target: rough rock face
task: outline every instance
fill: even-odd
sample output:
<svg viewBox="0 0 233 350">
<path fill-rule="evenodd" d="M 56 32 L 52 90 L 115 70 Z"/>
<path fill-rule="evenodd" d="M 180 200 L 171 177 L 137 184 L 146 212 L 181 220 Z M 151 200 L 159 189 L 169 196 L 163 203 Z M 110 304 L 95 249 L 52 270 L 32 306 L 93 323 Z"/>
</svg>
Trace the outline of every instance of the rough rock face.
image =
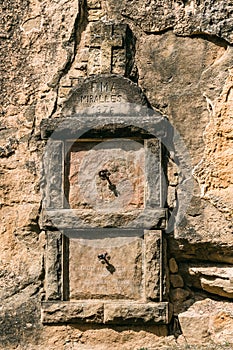
<svg viewBox="0 0 233 350">
<path fill-rule="evenodd" d="M 211 266 L 211 265 L 206 266 L 205 264 L 193 266 L 187 264 L 183 264 L 182 268 L 187 284 L 214 294 L 222 296 L 226 298 L 232 299 L 233 295 L 232 290 L 232 275 L 233 273 L 232 266 L 220 265 Z"/>
<path fill-rule="evenodd" d="M 207 298 L 207 299 L 197 302 L 190 307 L 189 310 L 179 315 L 179 319 L 182 331 L 188 343 L 195 344 L 201 344 L 204 342 L 208 342 L 208 340 L 211 340 L 217 344 L 223 343 L 223 338 L 226 343 L 232 343 L 232 331 L 231 331 L 233 319 L 232 308 L 232 304 L 225 302 L 218 302 L 211 300 Z"/>
<path fill-rule="evenodd" d="M 233 285 L 232 275 L 233 263 L 232 196 L 233 190 L 232 165 L 233 59 L 233 5 L 231 0 L 157 1 L 70 0 L 66 1 L 46 0 L 4 1 L 2 5 L 2 19 L 0 35 L 1 47 L 2 95 L 0 129 L 1 186 L 0 269 L 0 295 L 1 301 L 0 320 L 0 348 L 5 349 L 138 349 L 143 348 L 156 349 L 166 345 L 174 348 L 177 343 L 175 338 L 182 333 L 188 344 L 233 343 L 232 309 Z M 162 324 L 150 325 L 107 325 L 85 324 L 41 325 L 41 302 L 47 298 L 45 275 L 50 268 L 53 273 L 51 278 L 56 279 L 60 257 L 65 251 L 59 251 L 58 258 L 54 260 L 54 251 L 59 245 L 60 235 L 51 249 L 51 265 L 45 265 L 44 247 L 49 244 L 49 238 L 40 225 L 41 215 L 41 162 L 46 142 L 40 138 L 40 120 L 59 117 L 64 103 L 73 87 L 79 87 L 83 78 L 99 73 L 118 74 L 130 79 L 141 88 L 153 108 L 167 117 L 188 149 L 193 176 L 192 200 L 188 203 L 183 200 L 181 186 L 183 180 L 174 159 L 178 155 L 182 160 L 182 154 L 171 154 L 167 170 L 168 188 L 167 205 L 170 213 L 174 213 L 179 209 L 182 214 L 175 229 L 166 233 L 167 246 L 166 295 L 174 310 L 169 329 L 172 336 L 168 336 L 168 327 Z M 138 315 L 146 322 L 148 314 L 139 307 Z M 151 252 L 147 251 L 153 265 L 157 259 Z M 117 317 L 117 312 L 110 310 L 111 321 Z M 151 312 L 151 318 L 159 319 L 161 315 Z M 60 291 L 50 289 L 49 293 L 53 296 Z M 103 42 L 98 39 L 98 34 L 105 35 Z M 139 257 L 136 266 L 142 266 Z M 125 314 L 130 314 L 131 310 L 124 310 Z M 152 281 L 151 270 L 148 283 Z M 57 318 L 62 317 L 57 310 Z M 149 298 L 153 299 L 153 290 Z"/>
<path fill-rule="evenodd" d="M 142 28 L 144 32 L 153 33 L 158 33 L 172 28 L 176 34 L 185 36 L 206 33 L 219 36 L 232 43 L 232 20 L 231 16 L 232 10 L 232 4 L 230 0 L 225 2 L 224 4 L 220 1 L 216 3 L 214 0 L 208 1 L 201 1 L 197 0 L 191 1 L 187 0 L 175 1 L 167 0 L 169 1 L 157 0 L 153 1 L 133 0 L 130 1 L 130 5 L 125 1 L 120 2 L 117 7 L 117 14 L 130 19 Z M 115 9 L 114 2 L 110 1 L 112 12 Z"/>
</svg>

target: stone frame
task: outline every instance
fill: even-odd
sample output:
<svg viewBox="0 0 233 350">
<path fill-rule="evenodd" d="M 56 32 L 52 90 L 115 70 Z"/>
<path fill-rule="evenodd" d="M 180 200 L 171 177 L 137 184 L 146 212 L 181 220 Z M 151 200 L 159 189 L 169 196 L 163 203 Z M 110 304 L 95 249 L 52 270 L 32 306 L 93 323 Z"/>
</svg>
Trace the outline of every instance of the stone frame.
<svg viewBox="0 0 233 350">
<path fill-rule="evenodd" d="M 105 76 L 100 75 L 88 79 L 72 92 L 65 105 L 60 117 L 44 120 L 41 124 L 41 133 L 42 139 L 48 139 L 43 161 L 42 193 L 43 199 L 41 225 L 46 232 L 47 240 L 45 252 L 45 299 L 42 303 L 42 320 L 43 324 L 71 323 L 131 324 L 136 323 L 166 324 L 170 322 L 172 309 L 167 301 L 167 293 L 168 289 L 166 260 L 166 240 L 162 232 L 166 228 L 167 216 L 165 205 L 166 197 L 166 176 L 162 176 L 167 157 L 164 145 L 171 145 L 172 130 L 164 117 L 149 108 L 145 97 L 137 86 L 123 77 L 111 75 Z M 75 209 L 70 209 L 65 199 L 64 188 L 66 174 L 65 165 L 67 148 L 66 143 L 75 141 L 81 138 L 91 139 L 103 137 L 103 130 L 106 137 L 112 139 L 116 137 L 135 138 L 140 137 L 146 146 L 146 184 L 149 194 L 144 201 L 145 207 L 130 224 L 118 224 L 103 217 L 93 225 L 88 225 L 76 215 Z M 110 226 L 124 234 L 129 231 L 138 232 L 143 236 L 144 246 L 152 249 L 144 248 L 144 293 L 141 299 L 127 300 L 123 299 L 113 300 L 89 299 L 69 301 L 69 239 L 75 231 L 76 238 L 80 234 L 99 230 L 100 234 L 108 231 Z M 83 103 L 82 96 L 92 97 Z M 122 101 L 117 103 L 116 96 Z M 96 97 L 99 102 L 95 103 Z"/>
<path fill-rule="evenodd" d="M 70 323 L 124 324 L 136 323 L 161 324 L 169 324 L 172 314 L 172 309 L 170 303 L 163 301 L 163 279 L 166 273 L 164 266 L 164 261 L 166 258 L 166 242 L 163 237 L 162 231 L 158 230 L 145 230 L 144 233 L 153 244 L 159 246 L 159 255 L 157 258 L 159 262 L 158 282 L 159 284 L 159 295 L 156 301 L 153 301 L 153 295 L 145 295 L 145 300 L 114 300 L 88 299 L 73 301 L 69 301 L 69 295 L 67 287 L 68 263 L 67 259 L 68 245 L 68 237 L 59 231 L 47 231 L 46 260 L 45 267 L 46 283 L 45 287 L 46 293 L 46 301 L 42 301 L 42 323 L 47 324 Z M 155 278 L 153 271 L 147 263 L 143 270 L 148 271 L 146 278 L 146 285 L 152 288 L 145 288 L 145 293 L 147 289 L 153 291 L 153 285 Z M 151 250 L 147 249 L 149 255 L 147 259 L 152 266 L 155 262 L 155 258 L 153 261 Z"/>
<path fill-rule="evenodd" d="M 87 300 L 69 301 L 69 291 L 67 277 L 69 274 L 69 264 L 67 260 L 69 245 L 69 240 L 63 231 L 78 228 L 84 231 L 91 229 L 84 226 L 72 214 L 73 209 L 64 208 L 63 180 L 65 159 L 64 154 L 64 141 L 71 138 L 69 134 L 72 134 L 74 129 L 69 127 L 70 123 L 67 119 L 56 121 L 62 123 L 63 134 L 59 127 L 55 124 L 57 129 L 52 136 L 50 143 L 44 158 L 44 165 L 49 172 L 49 177 L 53 182 L 47 181 L 44 190 L 43 226 L 47 233 L 45 280 L 46 300 L 42 304 L 42 322 L 50 324 L 55 323 L 71 323 L 88 322 L 110 324 L 137 322 L 163 324 L 169 323 L 171 316 L 171 309 L 168 302 L 163 302 L 164 288 L 164 278 L 166 274 L 165 261 L 165 240 L 162 234 L 162 230 L 165 226 L 166 220 L 166 210 L 161 207 L 161 197 L 154 200 L 155 196 L 152 195 L 152 201 L 146 201 L 149 208 L 149 217 L 153 216 L 155 221 L 149 223 L 149 227 L 144 226 L 144 221 L 139 222 L 138 227 L 124 228 L 122 229 L 140 229 L 145 234 L 153 235 L 153 240 L 159 247 L 159 273 L 158 278 L 159 282 L 159 295 L 153 299 L 148 292 L 144 301 L 131 301 L 127 300 L 113 301 Z M 148 160 L 150 172 L 154 163 L 152 157 L 160 157 L 156 164 L 161 166 L 161 144 L 157 139 L 153 154 L 151 151 Z M 93 127 L 93 120 L 89 115 L 85 119 L 81 118 L 72 120 L 81 131 L 89 120 Z M 155 119 L 147 116 L 147 120 L 144 119 L 147 129 L 156 131 L 158 127 L 158 119 L 155 124 Z M 102 127 L 109 119 L 105 117 L 100 117 L 94 124 L 94 128 Z M 136 120 L 129 117 L 124 117 L 124 125 L 135 125 Z M 120 120 L 122 125 L 122 118 L 116 117 L 111 118 L 111 124 L 118 125 Z M 162 193 L 162 188 L 161 181 L 159 181 L 159 192 Z M 60 217 L 59 222 L 53 221 L 56 216 Z M 51 189 L 53 189 L 51 196 L 49 198 L 48 194 Z M 42 127 L 44 134 L 48 134 L 46 130 Z M 140 120 L 140 127 L 144 124 Z M 148 143 L 154 146 L 149 139 Z M 47 129 L 51 132 L 51 126 Z M 52 123 L 54 129 L 54 119 Z M 59 230 L 55 229 L 59 226 Z"/>
<path fill-rule="evenodd" d="M 98 130 L 106 125 L 115 125 L 116 129 L 119 127 L 124 128 L 133 126 L 143 130 L 144 124 L 146 129 L 153 135 L 157 135 L 161 120 L 156 120 L 152 117 L 147 117 L 142 121 L 137 118 L 128 117 L 124 116 L 122 123 L 122 117 L 98 117 L 98 121 L 87 115 L 86 118 L 71 118 L 52 120 L 50 124 L 47 119 L 42 127 L 42 135 L 45 139 L 51 133 L 51 129 L 55 130 L 52 134 L 48 142 L 44 158 L 44 178 L 45 178 L 43 190 L 43 215 L 42 222 L 44 228 L 57 227 L 62 229 L 79 227 L 80 229 L 98 227 L 98 225 L 90 227 L 77 216 L 78 211 L 74 209 L 67 209 L 67 205 L 65 205 L 64 187 L 64 164 L 65 160 L 64 149 L 64 142 L 78 139 L 78 136 L 84 134 L 86 130 L 94 129 Z M 161 176 L 162 168 L 162 143 L 157 139 L 155 146 L 154 141 L 147 140 L 146 143 L 150 145 L 150 152 L 148 152 L 146 168 L 148 191 L 151 195 L 145 199 L 146 207 L 136 220 L 125 227 L 120 225 L 121 229 L 138 228 L 148 229 L 156 227 L 161 229 L 165 228 L 166 222 L 166 210 L 164 206 L 166 195 L 166 178 Z M 154 171 L 156 167 L 157 178 L 155 178 Z M 155 186 L 155 191 L 152 190 Z"/>
</svg>

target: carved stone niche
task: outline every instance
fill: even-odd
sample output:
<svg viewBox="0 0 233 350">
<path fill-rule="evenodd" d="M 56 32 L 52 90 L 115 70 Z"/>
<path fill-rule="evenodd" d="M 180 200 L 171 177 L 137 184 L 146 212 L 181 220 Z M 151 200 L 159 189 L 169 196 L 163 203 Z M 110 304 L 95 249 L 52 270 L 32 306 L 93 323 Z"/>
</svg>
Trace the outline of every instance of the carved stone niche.
<svg viewBox="0 0 233 350">
<path fill-rule="evenodd" d="M 168 137 L 166 123 L 163 117 L 149 108 L 145 97 L 137 86 L 127 79 L 112 75 L 100 75 L 85 80 L 80 87 L 73 90 L 60 117 L 52 120 L 43 120 L 41 127 L 42 138 L 48 139 L 43 161 L 43 175 L 42 188 L 43 200 L 42 225 L 47 233 L 45 286 L 47 299 L 42 303 L 42 323 L 75 323 L 86 322 L 110 324 L 146 323 L 167 324 L 171 317 L 171 309 L 166 299 L 167 288 L 166 281 L 166 241 L 162 234 L 166 224 L 166 182 L 164 174 L 166 170 L 166 151 L 163 145 Z"/>
</svg>

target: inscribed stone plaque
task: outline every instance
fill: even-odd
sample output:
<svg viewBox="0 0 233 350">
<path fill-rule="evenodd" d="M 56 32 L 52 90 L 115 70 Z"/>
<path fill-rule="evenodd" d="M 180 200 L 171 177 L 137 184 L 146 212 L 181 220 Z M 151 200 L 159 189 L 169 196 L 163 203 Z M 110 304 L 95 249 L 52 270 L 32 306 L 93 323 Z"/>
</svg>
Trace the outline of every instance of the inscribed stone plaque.
<svg viewBox="0 0 233 350">
<path fill-rule="evenodd" d="M 70 279 L 69 283 L 70 287 L 70 300 L 89 299 L 130 299 L 137 300 L 143 298 L 143 290 L 142 255 L 143 239 L 139 237 L 129 238 L 124 238 L 124 244 L 122 236 L 121 237 L 111 238 L 98 239 L 89 241 L 85 239 L 70 239 L 70 254 L 69 261 Z M 107 252 L 109 257 L 108 264 L 101 262 L 97 255 Z"/>
<path fill-rule="evenodd" d="M 148 107 L 148 103 L 147 100 L 138 86 L 131 81 L 118 75 L 97 75 L 84 80 L 81 85 L 74 88 L 64 107 L 63 106 L 62 114 L 67 117 L 72 116 L 81 112 L 83 108 L 91 107 L 90 111 L 90 115 L 94 116 L 98 116 L 106 114 L 111 114 L 119 113 L 125 115 L 129 114 L 129 103 L 131 108 L 135 107 L 134 114 L 135 117 L 140 114 L 137 107 L 142 106 Z M 150 109 L 146 109 L 148 114 L 149 110 Z M 114 59 L 116 61 L 115 56 Z"/>
</svg>

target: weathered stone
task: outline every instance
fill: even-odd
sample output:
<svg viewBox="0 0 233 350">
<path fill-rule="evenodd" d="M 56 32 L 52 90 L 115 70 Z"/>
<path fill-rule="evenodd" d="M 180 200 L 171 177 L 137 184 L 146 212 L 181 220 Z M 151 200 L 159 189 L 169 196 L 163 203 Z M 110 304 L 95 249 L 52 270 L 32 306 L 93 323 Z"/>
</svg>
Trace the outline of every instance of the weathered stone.
<svg viewBox="0 0 233 350">
<path fill-rule="evenodd" d="M 208 335 L 208 330 L 209 314 L 206 313 L 196 314 L 195 313 L 191 314 L 192 313 L 188 311 L 183 313 L 179 314 L 179 320 L 181 327 L 182 332 L 188 344 L 200 344 L 206 342 L 207 339 L 209 334 Z"/>
<path fill-rule="evenodd" d="M 91 9 L 90 9 L 88 13 L 88 21 L 92 22 L 97 21 L 102 17 L 104 16 L 104 12 L 100 9 L 93 9 L 95 10 Z M 99 70 L 95 71 L 92 71 L 92 73 L 94 73 L 98 74 Z"/>
<path fill-rule="evenodd" d="M 101 0 L 88 0 L 87 2 L 88 8 L 93 9 L 97 9 L 101 8 Z"/>
<path fill-rule="evenodd" d="M 201 4 L 199 1 L 187 2 L 183 1 L 174 3 L 170 0 L 169 1 L 157 0 L 153 2 L 146 3 L 142 0 L 133 0 L 130 7 L 126 0 L 116 4 L 113 0 L 110 0 L 111 10 L 119 16 L 121 14 L 129 18 L 138 26 L 148 33 L 159 33 L 169 29 L 173 29 L 175 33 L 186 36 L 200 33 L 219 36 L 227 40 L 232 43 L 232 19 L 228 18 L 228 14 L 232 13 L 232 2 L 229 0 L 224 3 L 220 2 L 216 4 L 212 1 L 208 2 L 204 1 Z"/>
<path fill-rule="evenodd" d="M 169 303 L 150 303 L 142 304 L 144 303 L 139 304 L 131 303 L 133 304 L 127 303 L 106 303 L 104 307 L 104 323 L 118 323 L 122 324 L 125 322 L 144 322 L 148 323 L 152 322 L 164 324 L 169 323 L 170 318 L 171 314 L 169 310 Z"/>
<path fill-rule="evenodd" d="M 232 264 L 232 118 L 232 45 L 232 1 L 146 1 L 138 0 L 126 1 L 69 0 L 53 1 L 52 0 L 4 1 L 1 28 L 1 74 L 2 78 L 1 95 L 0 151 L 1 155 L 1 226 L 0 230 L 1 258 L 0 284 L 1 306 L 1 349 L 21 348 L 46 350 L 55 348 L 64 349 L 114 349 L 157 348 L 169 344 L 175 349 L 175 338 L 157 338 L 168 334 L 166 326 L 135 325 L 130 321 L 126 328 L 89 326 L 84 326 L 83 322 L 96 318 L 96 311 L 100 315 L 95 322 L 103 321 L 103 312 L 96 308 L 79 307 L 71 312 L 71 320 L 75 321 L 75 311 L 80 310 L 79 325 L 74 326 L 49 324 L 42 327 L 40 319 L 40 301 L 46 298 L 60 298 L 59 289 L 64 282 L 61 278 L 60 256 L 67 257 L 67 247 L 61 243 L 59 232 L 50 232 L 48 256 L 44 256 L 45 234 L 37 223 L 41 214 L 41 197 L 45 195 L 39 192 L 40 170 L 44 144 L 41 140 L 39 127 L 42 119 L 51 124 L 43 136 L 49 138 L 52 123 L 60 122 L 55 117 L 78 114 L 81 107 L 90 108 L 83 115 L 107 116 L 112 123 L 121 122 L 121 116 L 130 113 L 137 121 L 137 126 L 146 129 L 148 112 L 138 113 L 134 103 L 140 103 L 158 110 L 157 117 L 164 113 L 177 131 L 174 142 L 180 137 L 186 144 L 191 156 L 187 162 L 188 170 L 183 177 L 177 157 L 184 163 L 188 158 L 181 147 L 165 152 L 178 167 L 179 176 L 164 167 L 164 179 L 161 179 L 162 203 L 168 204 L 170 217 L 177 213 L 176 222 L 182 224 L 175 229 L 175 239 L 170 228 L 167 236 L 169 255 L 176 258 L 185 283 L 190 289 L 191 299 L 173 302 L 176 316 L 205 293 L 219 299 L 231 296 L 231 276 L 218 263 Z M 192 344 L 200 336 L 206 348 L 208 340 L 216 343 L 232 343 L 232 304 L 210 301 L 191 317 L 186 319 L 186 326 L 181 322 L 186 339 Z M 125 83 L 115 94 L 97 89 L 80 103 L 82 79 L 102 71 L 122 75 L 107 78 L 109 82 L 115 81 L 123 75 L 138 83 L 141 89 L 132 83 L 132 89 Z M 55 195 L 45 198 L 43 205 L 61 208 L 61 186 L 63 179 L 55 176 L 48 179 L 48 185 Z M 180 191 L 192 169 L 197 182 L 193 184 L 195 197 L 184 204 L 183 200 L 192 190 L 188 183 L 185 191 Z M 67 109 L 61 110 L 72 88 L 77 88 L 77 93 Z M 195 270 L 192 275 L 182 269 L 187 260 Z M 203 319 L 209 314 L 209 324 L 207 333 Z M 154 225 L 165 228 L 162 216 Z M 45 168 L 53 168 L 52 160 L 48 158 Z M 101 43 L 93 36 L 100 32 L 103 39 Z M 122 131 L 123 137 L 128 136 L 133 128 Z M 59 309 L 58 305 L 54 318 L 60 322 Z M 171 184 L 167 197 L 164 182 Z M 101 81 L 102 77 L 91 77 L 88 81 Z M 93 105 L 91 95 L 97 96 L 97 104 Z M 63 160 L 57 157 L 58 171 Z M 153 256 L 151 266 L 157 265 Z M 158 130 L 164 130 L 159 121 Z M 207 260 L 212 265 L 206 269 Z M 117 103 L 118 94 L 123 98 Z M 181 223 L 179 211 L 183 213 Z M 118 114 L 118 120 L 111 119 Z M 68 128 L 61 130 L 61 136 Z M 155 129 L 149 128 L 152 135 Z"/>
<path fill-rule="evenodd" d="M 59 208 L 63 208 L 63 198 L 62 179 L 61 175 L 63 172 L 63 145 L 62 141 L 54 141 L 47 144 L 47 149 L 44 155 L 43 162 L 43 179 L 41 185 L 41 189 L 43 197 L 43 207 L 47 209 L 51 208 L 52 209 Z"/>
<path fill-rule="evenodd" d="M 140 49 L 137 53 L 137 64 L 140 74 L 139 83 L 143 88 L 146 93 L 151 104 L 165 114 L 169 115 L 169 119 L 174 125 L 179 134 L 181 135 L 191 153 L 192 163 L 195 166 L 202 159 L 204 147 L 203 134 L 209 121 L 208 105 L 203 93 L 214 103 L 216 98 L 221 92 L 228 75 L 226 67 L 230 68 L 231 54 L 231 48 L 228 53 L 224 44 L 216 44 L 210 41 L 204 41 L 198 36 L 194 38 L 184 37 L 176 37 L 170 30 L 166 33 L 158 36 L 150 36 L 142 35 L 138 44 Z M 198 111 L 199 118 L 197 123 L 195 111 Z M 195 59 L 196 65 L 192 64 Z M 187 119 L 189 126 L 187 128 Z"/>
<path fill-rule="evenodd" d="M 83 322 L 92 323 L 119 323 L 121 324 L 135 322 L 141 322 L 163 324 L 169 323 L 172 314 L 172 310 L 168 303 L 146 303 L 118 302 L 114 302 L 86 301 L 70 302 L 43 302 L 42 307 L 42 322 L 45 323 L 77 323 Z"/>
<path fill-rule="evenodd" d="M 89 107 L 96 105 L 100 108 L 95 111 L 98 114 L 102 114 L 104 110 L 103 108 L 101 111 L 101 107 L 111 104 L 112 108 L 116 104 L 127 102 L 132 103 L 132 105 L 140 105 L 147 106 L 148 104 L 147 100 L 138 86 L 131 81 L 127 79 L 120 76 L 114 75 L 105 74 L 103 75 L 99 75 L 85 79 L 80 86 L 75 86 L 66 102 L 63 107 L 62 113 L 67 117 L 79 111 L 84 108 Z M 108 113 L 106 110 L 104 114 Z M 92 113 L 93 115 L 93 108 Z"/>
<path fill-rule="evenodd" d="M 111 237 L 100 235 L 100 239 L 91 239 L 90 234 L 88 239 L 83 238 L 79 239 L 70 239 L 69 258 L 70 259 L 69 266 L 70 274 L 69 278 L 70 300 L 87 299 L 129 299 L 140 300 L 143 296 L 143 282 L 142 277 L 144 273 L 142 263 L 144 264 L 142 256 L 144 242 L 142 238 L 138 237 Z M 102 264 L 98 257 L 99 253 L 105 253 L 105 249 L 109 257 L 108 263 Z"/>
<path fill-rule="evenodd" d="M 62 236 L 60 232 L 52 231 L 48 231 L 47 234 L 46 250 L 45 265 L 45 271 L 46 283 L 45 287 L 46 295 L 46 300 L 58 300 L 62 298 L 61 281 L 61 277 L 62 263 L 61 258 L 62 240 Z"/>
<path fill-rule="evenodd" d="M 232 344 L 233 342 L 233 311 L 231 307 L 225 309 L 224 305 L 222 309 L 223 310 L 221 310 L 210 318 L 209 327 L 209 332 L 211 335 L 211 339 L 214 343 L 221 344 Z"/>
<path fill-rule="evenodd" d="M 233 331 L 232 333 L 233 312 L 232 303 L 214 301 L 209 299 L 202 300 L 204 301 L 199 301 L 194 304 L 185 312 L 179 315 L 179 320 L 183 334 L 189 344 L 204 344 L 209 341 L 213 341 L 217 343 L 225 343 L 229 342 L 232 343 Z"/>
<path fill-rule="evenodd" d="M 175 258 L 170 258 L 169 261 L 169 268 L 171 273 L 177 273 L 178 271 L 178 266 L 176 261 Z"/>
<path fill-rule="evenodd" d="M 182 270 L 186 279 L 188 284 L 197 288 L 201 288 L 206 291 L 210 293 L 216 294 L 224 297 L 231 298 L 233 297 L 233 270 L 232 266 L 210 266 L 212 265 L 204 266 L 192 266 L 183 264 Z"/>
<path fill-rule="evenodd" d="M 143 228 L 147 229 L 156 228 L 164 228 L 165 224 L 166 210 L 162 209 L 156 209 L 134 210 L 124 214 L 123 210 L 114 211 L 104 210 L 91 210 L 64 209 L 60 210 L 50 210 L 44 211 L 42 225 L 45 229 L 54 226 L 60 229 L 71 228 L 69 229 L 81 228 L 91 228 L 100 227 L 107 228 L 113 225 L 116 228 L 123 228 L 127 229 L 134 228 Z"/>
<path fill-rule="evenodd" d="M 200 280 L 202 289 L 210 293 L 216 294 L 225 297 L 233 299 L 233 284 L 232 282 L 228 280 L 226 281 L 222 278 L 215 278 L 214 280 L 210 280 L 206 278 L 202 277 Z"/>
<path fill-rule="evenodd" d="M 167 193 L 167 201 L 168 207 L 172 210 L 174 210 L 176 208 L 177 204 L 177 193 L 176 188 L 172 186 L 168 186 Z"/>
<path fill-rule="evenodd" d="M 145 231 L 144 237 L 145 241 L 145 248 L 144 252 L 145 256 L 145 295 L 148 300 L 162 300 L 162 292 L 163 288 L 161 282 L 164 276 L 162 276 L 163 272 L 162 260 L 163 260 L 162 235 L 161 231 Z"/>
<path fill-rule="evenodd" d="M 169 246 L 172 256 L 176 256 L 177 260 L 181 260 L 185 262 L 185 261 L 195 258 L 198 262 L 204 261 L 203 265 L 207 261 L 211 261 L 211 264 L 216 264 L 216 266 L 220 263 L 229 264 L 233 264 L 233 260 L 232 253 L 233 246 L 231 242 L 226 243 L 222 243 L 217 240 L 212 241 L 209 237 L 205 241 L 199 242 L 193 231 L 193 237 L 192 242 L 185 238 L 178 240 L 171 239 L 169 242 Z"/>
<path fill-rule="evenodd" d="M 161 152 L 160 148 L 160 144 L 157 139 L 151 139 L 145 140 L 145 175 L 146 177 L 145 182 L 146 186 L 145 191 L 145 196 L 146 200 L 145 207 L 150 208 L 159 207 L 161 204 L 161 202 L 164 203 L 164 199 L 161 194 L 161 171 L 160 156 Z"/>
<path fill-rule="evenodd" d="M 86 209 L 85 208 L 98 210 L 98 208 L 105 209 L 122 209 L 126 212 L 137 208 L 141 208 L 145 206 L 144 199 L 145 175 L 144 164 L 145 152 L 142 144 L 133 140 L 114 139 L 105 141 L 93 142 L 79 142 L 73 144 L 70 153 L 70 159 L 67 165 L 69 168 L 69 197 L 68 201 L 71 208 L 76 209 Z M 103 169 L 107 169 L 110 183 L 115 186 L 111 191 L 108 181 L 101 178 L 99 174 Z M 159 187 L 157 191 L 159 195 Z"/>
<path fill-rule="evenodd" d="M 100 132 L 102 132 L 106 138 L 127 138 L 129 134 L 134 138 L 143 140 L 150 134 L 160 139 L 169 146 L 169 136 L 170 138 L 169 132 L 172 127 L 161 115 L 157 113 L 150 115 L 149 109 L 126 103 L 126 105 L 123 104 L 123 109 L 120 104 L 115 104 L 113 109 L 109 112 L 109 106 L 105 106 L 106 110 L 104 113 L 98 112 L 98 118 L 93 118 L 93 109 L 89 108 L 81 110 L 78 109 L 79 113 L 77 114 L 73 114 L 73 117 L 68 118 L 56 118 L 42 121 L 41 126 L 41 135 L 43 139 L 48 139 L 51 135 L 54 140 L 70 140 L 74 141 L 77 139 L 87 137 L 96 138 L 100 139 Z"/>
<path fill-rule="evenodd" d="M 171 274 L 170 277 L 170 281 L 173 288 L 180 288 L 184 287 L 184 282 L 182 277 L 178 274 Z"/>
<path fill-rule="evenodd" d="M 187 299 L 187 298 L 190 294 L 189 291 L 181 288 L 175 288 L 177 289 L 172 289 L 170 292 L 172 301 L 176 302 L 177 301 L 181 302 Z"/>
<path fill-rule="evenodd" d="M 103 303 L 99 301 L 90 303 L 82 301 L 83 302 L 77 302 L 73 303 L 67 302 L 44 302 L 42 305 L 42 322 L 46 324 L 47 323 L 78 323 L 82 322 L 95 323 L 103 323 L 104 308 Z"/>
<path fill-rule="evenodd" d="M 233 97 L 232 93 L 233 79 L 233 70 L 229 68 L 229 74 L 224 85 L 220 96 L 210 112 L 213 118 L 206 129 L 205 135 L 206 139 L 206 145 L 204 154 L 202 160 L 196 168 L 194 173 L 195 177 L 199 183 L 201 191 L 201 195 L 204 199 L 208 199 L 213 206 L 223 213 L 223 216 L 229 224 L 225 232 L 225 237 L 229 230 L 232 232 L 232 227 L 230 223 L 232 218 L 233 209 L 231 196 L 233 179 L 232 178 L 232 157 L 233 153 L 229 149 L 229 143 L 232 138 L 232 122 L 231 118 L 232 112 L 232 103 Z M 217 149 L 213 151 L 212 144 L 218 144 Z M 220 160 L 223 153 L 224 155 L 224 161 Z"/>
<path fill-rule="evenodd" d="M 170 186 L 177 186 L 179 182 L 179 169 L 177 165 L 173 162 L 171 160 L 168 162 L 167 169 L 167 173 L 168 181 Z"/>
</svg>

